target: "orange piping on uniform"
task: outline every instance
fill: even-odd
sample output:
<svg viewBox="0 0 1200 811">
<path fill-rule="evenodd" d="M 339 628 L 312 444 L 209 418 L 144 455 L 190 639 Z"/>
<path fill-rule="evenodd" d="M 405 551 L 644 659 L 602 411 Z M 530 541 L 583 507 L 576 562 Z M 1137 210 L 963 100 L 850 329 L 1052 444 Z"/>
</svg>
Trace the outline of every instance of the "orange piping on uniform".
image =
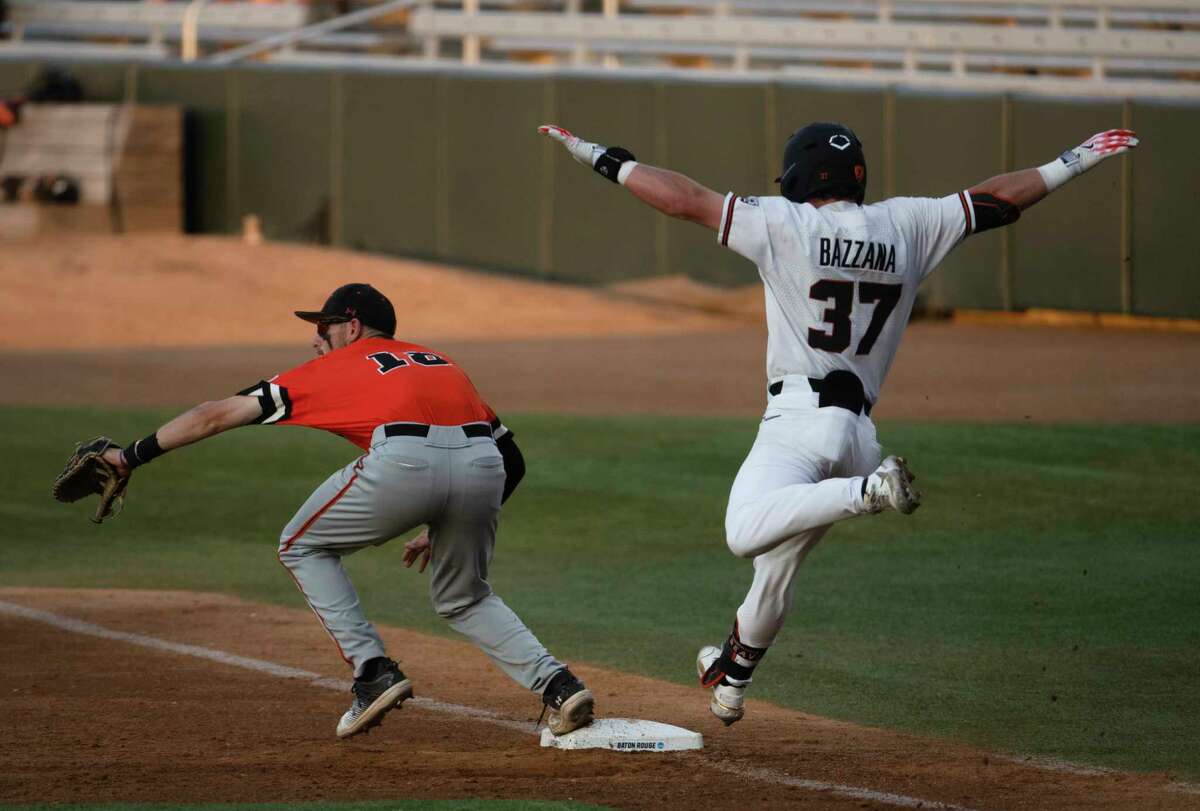
<svg viewBox="0 0 1200 811">
<path fill-rule="evenodd" d="M 293 545 L 295 541 L 309 529 L 313 523 L 340 499 L 348 490 L 357 478 L 357 471 L 337 494 L 304 523 L 302 527 L 281 546 L 280 552 L 287 551 Z M 361 470 L 365 459 L 365 455 L 355 464 L 355 471 Z"/>
</svg>

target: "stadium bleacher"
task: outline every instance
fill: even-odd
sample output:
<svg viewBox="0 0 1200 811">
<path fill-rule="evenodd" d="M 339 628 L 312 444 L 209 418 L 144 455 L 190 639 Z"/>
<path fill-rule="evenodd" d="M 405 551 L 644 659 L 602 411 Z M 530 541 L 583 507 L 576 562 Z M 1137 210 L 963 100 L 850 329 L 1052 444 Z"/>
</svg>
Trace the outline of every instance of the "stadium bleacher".
<svg viewBox="0 0 1200 811">
<path fill-rule="evenodd" d="M 80 52 L 152 59 L 205 58 L 225 62 L 248 58 L 288 61 L 441 60 L 476 65 L 514 63 L 612 70 L 697 68 L 718 73 L 764 72 L 841 81 L 870 80 L 967 89 L 1009 87 L 1097 95 L 1200 97 L 1200 4 L 1193 0 L 620 0 L 426 0 L 338 3 L 93 0 L 9 0 L 8 40 L 0 45 L 0 53 Z"/>
<path fill-rule="evenodd" d="M 19 123 L 5 131 L 0 152 L 0 182 L 6 197 L 0 208 L 0 236 L 11 238 L 57 229 L 85 232 L 179 230 L 182 208 L 180 181 L 181 147 L 180 112 L 174 107 L 146 108 L 130 104 L 64 103 L 29 103 L 23 106 Z"/>
</svg>

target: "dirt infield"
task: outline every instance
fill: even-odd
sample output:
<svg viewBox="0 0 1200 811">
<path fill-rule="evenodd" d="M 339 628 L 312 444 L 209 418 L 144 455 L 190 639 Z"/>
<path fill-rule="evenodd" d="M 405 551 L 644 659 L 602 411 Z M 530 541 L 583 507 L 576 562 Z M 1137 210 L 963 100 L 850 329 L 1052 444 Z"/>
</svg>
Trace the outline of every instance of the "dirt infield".
<svg viewBox="0 0 1200 811">
<path fill-rule="evenodd" d="M 886 808 L 1200 808 L 1200 789 L 1170 785 L 1169 777 L 1051 769 L 948 743 L 846 724 L 750 701 L 747 719 L 727 731 L 707 713 L 703 692 L 583 665 L 577 668 L 598 693 L 602 715 L 655 718 L 704 732 L 703 753 L 662 756 L 542 750 L 531 733 L 539 703 L 516 689 L 470 645 L 384 628 L 423 697 L 499 713 L 502 719 L 530 721 L 527 732 L 414 704 L 368 737 L 339 744 L 332 729 L 349 696 L 307 683 L 77 633 L 0 611 L 0 675 L 6 735 L 0 737 L 0 802 L 216 802 L 478 797 L 574 799 L 627 808 L 693 808 L 734 803 L 737 807 Z M 225 395 L 310 357 L 309 328 L 289 316 L 291 308 L 318 304 L 335 285 L 352 280 L 374 281 L 396 300 L 403 338 L 433 343 L 463 365 L 499 412 L 731 414 L 753 419 L 763 406 L 764 335 L 747 290 L 725 295 L 675 283 L 659 283 L 676 301 L 649 302 L 645 285 L 596 292 L 295 246 L 245 247 L 230 239 L 169 240 L 99 240 L 14 249 L 0 260 L 0 312 L 10 325 L 0 340 L 0 405 L 183 405 Z M 1195 334 L 974 326 L 937 322 L 911 326 L 875 416 L 882 419 L 994 421 L 1167 422 L 1200 420 L 1200 337 Z M 8 589 L 0 599 L 133 633 L 202 646 L 344 678 L 341 664 L 309 611 L 243 603 L 228 597 L 177 593 Z"/>
<path fill-rule="evenodd" d="M 401 334 L 414 338 L 490 339 L 615 334 L 646 335 L 729 328 L 729 320 L 694 309 L 618 298 L 592 290 L 465 271 L 440 265 L 306 246 L 276 243 L 249 246 L 231 238 L 138 235 L 122 237 L 68 237 L 48 242 L 9 244 L 0 258 L 0 319 L 14 327 L 0 337 L 0 350 L 21 350 L 264 344 L 291 345 L 307 341 L 311 329 L 290 315 L 295 309 L 318 309 L 333 288 L 349 281 L 371 282 L 389 295 L 397 309 Z"/>
<path fill-rule="evenodd" d="M 345 674 L 330 644 L 308 611 L 251 604 L 219 595 L 166 592 L 0 589 L 0 670 L 3 674 L 6 735 L 0 738 L 0 798 L 12 803 L 305 801 L 453 797 L 570 799 L 625 808 L 699 808 L 706 798 L 737 798 L 737 807 L 846 809 L 947 806 L 980 809 L 1156 809 L 1198 807 L 1200 797 L 1165 776 L 1055 770 L 962 746 L 818 718 L 750 700 L 746 720 L 727 730 L 707 713 L 704 692 L 583 665 L 576 668 L 597 692 L 600 712 L 609 717 L 643 717 L 679 724 L 705 735 L 703 752 L 659 755 L 543 750 L 532 733 L 539 703 L 515 687 L 469 644 L 383 628 L 388 648 L 399 652 L 420 697 L 482 710 L 473 718 L 411 703 L 370 735 L 339 743 L 332 732 L 350 694 L 224 664 L 85 635 L 12 614 L 9 605 L 38 609 L 117 631 L 213 649 L 344 679 Z M 528 725 L 513 729 L 483 719 L 487 711 Z"/>
<path fill-rule="evenodd" d="M 961 326 L 945 322 L 922 322 L 910 326 L 874 417 L 882 420 L 1023 422 L 1132 423 L 1195 422 L 1200 418 L 1200 336 L 1168 333 L 1136 333 L 1074 329 Z M 487 400 L 502 414 L 525 411 L 589 414 L 641 413 L 757 416 L 765 405 L 764 332 L 756 328 L 740 328 L 649 337 L 623 335 L 475 341 L 448 339 L 433 344 L 466 368 Z M 254 346 L 170 349 L 149 348 L 78 351 L 0 352 L 0 405 L 182 406 L 232 393 L 311 357 L 303 338 L 293 347 Z"/>
<path fill-rule="evenodd" d="M 607 290 L 581 289 L 492 276 L 428 264 L 293 245 L 247 246 L 231 238 L 140 237 L 71 239 L 42 244 L 9 246 L 0 258 L 0 314 L 10 326 L 0 337 L 0 405 L 185 405 L 227 394 L 311 357 L 311 327 L 290 316 L 292 308 L 317 306 L 332 288 L 351 279 L 375 283 L 396 301 L 400 336 L 445 350 L 467 369 L 486 398 L 502 413 L 523 410 L 602 414 L 637 413 L 754 415 L 764 404 L 764 339 L 761 291 L 755 286 L 725 292 L 676 278 L 626 283 Z M 1100 329 L 961 325 L 948 322 L 922 322 L 910 326 L 875 415 L 881 419 L 1034 422 L 1171 422 L 1200 420 L 1200 334 Z"/>
</svg>

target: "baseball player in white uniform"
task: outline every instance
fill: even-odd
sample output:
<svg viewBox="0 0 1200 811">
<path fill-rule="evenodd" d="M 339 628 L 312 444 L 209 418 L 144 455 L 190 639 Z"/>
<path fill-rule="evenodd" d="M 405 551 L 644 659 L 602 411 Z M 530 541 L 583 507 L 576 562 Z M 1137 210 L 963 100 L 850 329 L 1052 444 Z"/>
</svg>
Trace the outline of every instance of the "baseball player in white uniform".
<svg viewBox="0 0 1200 811">
<path fill-rule="evenodd" d="M 1015 222 L 1024 210 L 1100 161 L 1138 146 L 1133 131 L 1117 129 L 1098 134 L 1043 166 L 1004 174 L 942 198 L 895 198 L 863 206 L 867 177 L 862 145 L 851 129 L 835 123 L 813 123 L 793 133 L 784 150 L 779 197 L 723 196 L 681 174 L 637 162 L 630 150 L 587 142 L 556 125 L 543 125 L 538 131 L 563 145 L 575 158 L 661 212 L 715 230 L 718 241 L 757 265 L 766 300 L 768 403 L 756 439 L 733 484 L 726 513 L 726 542 L 736 556 L 753 559 L 754 579 L 723 646 L 702 647 L 696 662 L 702 686 L 711 689 L 710 710 L 728 726 L 744 717 L 744 692 L 792 606 L 795 577 L 801 563 L 835 522 L 890 509 L 909 515 L 922 503 L 904 458 L 883 458 L 870 417 L 908 321 L 920 282 L 968 235 Z"/>
</svg>

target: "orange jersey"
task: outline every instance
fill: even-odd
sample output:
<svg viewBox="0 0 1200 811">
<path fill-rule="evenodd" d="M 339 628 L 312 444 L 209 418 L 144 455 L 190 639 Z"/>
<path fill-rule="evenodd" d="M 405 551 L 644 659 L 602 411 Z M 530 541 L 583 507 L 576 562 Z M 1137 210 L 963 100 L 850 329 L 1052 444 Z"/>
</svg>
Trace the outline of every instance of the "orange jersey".
<svg viewBox="0 0 1200 811">
<path fill-rule="evenodd" d="M 381 424 L 401 422 L 448 426 L 484 421 L 499 430 L 499 420 L 474 387 L 465 372 L 448 357 L 422 346 L 382 337 L 362 339 L 239 392 L 244 395 L 258 396 L 264 413 L 256 422 L 302 425 L 337 433 L 363 449 L 368 449 L 373 430 Z"/>
</svg>

